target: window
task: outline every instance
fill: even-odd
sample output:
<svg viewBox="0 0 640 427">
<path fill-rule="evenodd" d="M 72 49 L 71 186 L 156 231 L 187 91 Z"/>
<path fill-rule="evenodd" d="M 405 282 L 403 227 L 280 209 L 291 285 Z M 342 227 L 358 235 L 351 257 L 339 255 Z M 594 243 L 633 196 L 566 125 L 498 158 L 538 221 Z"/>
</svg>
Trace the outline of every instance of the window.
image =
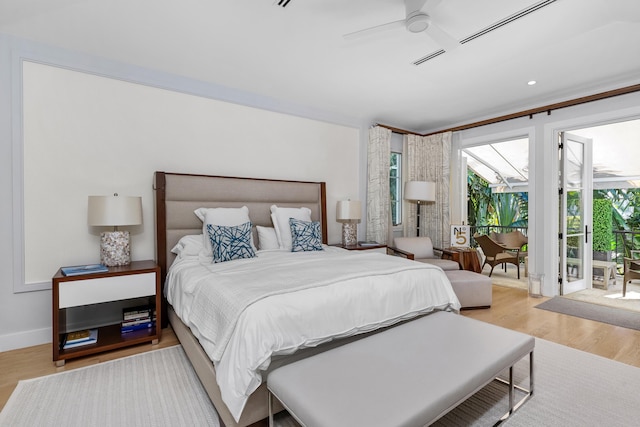
<svg viewBox="0 0 640 427">
<path fill-rule="evenodd" d="M 390 192 L 391 208 L 392 226 L 399 226 L 402 222 L 402 153 L 393 152 L 391 153 L 390 172 Z"/>
</svg>

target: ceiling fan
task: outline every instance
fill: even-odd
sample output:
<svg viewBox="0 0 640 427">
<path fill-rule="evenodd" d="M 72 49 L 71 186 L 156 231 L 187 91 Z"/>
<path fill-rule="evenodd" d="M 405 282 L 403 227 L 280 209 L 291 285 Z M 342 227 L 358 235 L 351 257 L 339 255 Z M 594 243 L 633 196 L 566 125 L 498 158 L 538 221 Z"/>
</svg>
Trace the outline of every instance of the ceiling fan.
<svg viewBox="0 0 640 427">
<path fill-rule="evenodd" d="M 403 27 L 408 31 L 412 33 L 424 33 L 435 41 L 441 47 L 448 51 L 454 49 L 460 45 L 458 41 L 433 22 L 427 11 L 433 11 L 440 4 L 442 0 L 404 0 L 406 15 L 405 19 L 395 21 L 368 28 L 347 34 L 342 37 L 347 40 L 359 39 L 365 37 L 385 31 Z"/>
</svg>

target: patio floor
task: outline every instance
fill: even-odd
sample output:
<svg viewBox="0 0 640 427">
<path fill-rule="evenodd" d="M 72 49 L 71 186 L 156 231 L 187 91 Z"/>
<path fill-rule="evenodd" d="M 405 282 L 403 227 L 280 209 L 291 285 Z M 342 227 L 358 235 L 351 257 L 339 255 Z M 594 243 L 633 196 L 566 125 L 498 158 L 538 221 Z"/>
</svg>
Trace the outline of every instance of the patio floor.
<svg viewBox="0 0 640 427">
<path fill-rule="evenodd" d="M 579 291 L 565 296 L 565 297 L 591 303 L 603 305 L 635 311 L 640 311 L 640 281 L 631 282 L 627 286 L 626 296 L 622 298 L 622 284 L 623 280 L 621 275 L 616 275 L 615 283 L 610 285 L 608 289 L 595 288 Z M 506 273 L 501 266 L 496 266 L 493 271 L 491 278 L 494 285 L 528 290 L 528 279 L 524 274 L 524 266 L 520 266 L 520 274 L 521 278 L 518 281 L 516 267 L 513 265 L 508 265 Z M 482 272 L 483 275 L 488 276 L 491 267 L 486 265 Z"/>
<path fill-rule="evenodd" d="M 528 290 L 528 279 L 524 273 L 524 266 L 520 265 L 520 279 L 517 278 L 517 271 L 514 265 L 509 264 L 505 273 L 503 266 L 496 266 L 493 271 L 491 277 L 493 285 L 503 286 Z M 482 275 L 488 276 L 491 269 L 487 264 L 482 271 Z"/>
</svg>

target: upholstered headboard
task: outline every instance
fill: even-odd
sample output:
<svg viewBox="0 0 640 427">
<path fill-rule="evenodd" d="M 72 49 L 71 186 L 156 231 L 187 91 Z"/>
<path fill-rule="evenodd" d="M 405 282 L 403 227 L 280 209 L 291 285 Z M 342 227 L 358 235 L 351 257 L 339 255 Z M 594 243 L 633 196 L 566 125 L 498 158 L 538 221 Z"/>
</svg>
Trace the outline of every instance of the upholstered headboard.
<svg viewBox="0 0 640 427">
<path fill-rule="evenodd" d="M 320 221 L 323 238 L 323 243 L 327 244 L 326 201 L 326 186 L 324 182 L 307 182 L 185 174 L 178 173 L 155 172 L 154 183 L 155 194 L 157 259 L 161 269 L 163 284 L 168 268 L 176 257 L 171 251 L 180 238 L 186 235 L 202 233 L 202 224 L 193 211 L 200 207 L 238 207 L 247 206 L 252 224 L 271 227 L 270 206 L 274 204 L 283 207 L 309 207 L 313 221 Z"/>
</svg>

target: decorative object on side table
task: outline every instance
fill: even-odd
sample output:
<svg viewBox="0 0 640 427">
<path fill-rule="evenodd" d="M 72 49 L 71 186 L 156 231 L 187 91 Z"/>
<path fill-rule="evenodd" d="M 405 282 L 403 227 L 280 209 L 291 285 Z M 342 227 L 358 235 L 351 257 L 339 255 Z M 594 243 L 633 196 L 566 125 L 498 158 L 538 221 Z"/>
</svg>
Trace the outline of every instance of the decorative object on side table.
<svg viewBox="0 0 640 427">
<path fill-rule="evenodd" d="M 435 201 L 436 190 L 434 182 L 422 181 L 409 181 L 405 183 L 404 192 L 404 199 L 413 202 L 417 202 L 416 234 L 416 236 L 420 236 L 420 208 L 421 202 L 431 202 Z"/>
<path fill-rule="evenodd" d="M 117 231 L 118 226 L 138 225 L 142 223 L 142 212 L 141 197 L 118 196 L 116 192 L 113 196 L 89 196 L 88 203 L 88 224 L 92 226 L 112 226 L 114 231 L 105 231 L 101 233 L 100 259 L 102 264 L 109 266 L 119 266 L 131 264 L 129 231 Z"/>
<path fill-rule="evenodd" d="M 469 248 L 470 244 L 470 227 L 466 225 L 462 224 L 463 225 L 451 225 L 451 247 Z"/>
<path fill-rule="evenodd" d="M 342 223 L 342 244 L 345 246 L 352 246 L 357 244 L 357 223 L 361 218 L 361 205 L 360 201 L 345 200 L 337 202 L 336 215 L 336 220 Z"/>
<path fill-rule="evenodd" d="M 89 264 L 87 265 L 82 265 L 65 267 L 61 267 L 61 272 L 66 276 L 75 276 L 79 275 L 101 273 L 108 272 L 108 268 L 104 265 L 100 264 Z"/>
</svg>

